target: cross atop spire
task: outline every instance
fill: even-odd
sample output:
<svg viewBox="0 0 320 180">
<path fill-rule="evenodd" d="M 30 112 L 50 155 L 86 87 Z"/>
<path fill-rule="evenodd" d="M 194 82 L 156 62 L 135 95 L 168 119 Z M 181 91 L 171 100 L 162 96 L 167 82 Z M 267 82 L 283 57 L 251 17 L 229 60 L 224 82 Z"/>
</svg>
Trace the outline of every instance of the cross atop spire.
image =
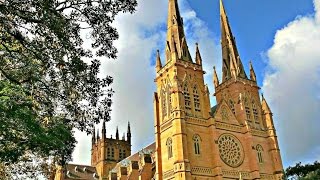
<svg viewBox="0 0 320 180">
<path fill-rule="evenodd" d="M 225 10 L 222 0 L 220 0 L 220 8 L 221 28 L 221 35 L 222 57 L 223 58 L 222 65 L 222 74 L 223 72 L 222 82 L 223 82 L 231 78 L 240 77 L 248 79 L 245 72 L 236 46 L 236 42 L 231 30 Z"/>
<path fill-rule="evenodd" d="M 172 60 L 172 55 L 176 54 L 180 60 L 181 59 L 188 61 L 192 61 L 186 42 L 184 30 L 183 25 L 183 20 L 180 14 L 180 13 L 177 0 L 168 0 L 169 2 L 168 14 L 167 27 L 167 51 L 171 51 L 167 53 L 166 62 Z"/>
</svg>

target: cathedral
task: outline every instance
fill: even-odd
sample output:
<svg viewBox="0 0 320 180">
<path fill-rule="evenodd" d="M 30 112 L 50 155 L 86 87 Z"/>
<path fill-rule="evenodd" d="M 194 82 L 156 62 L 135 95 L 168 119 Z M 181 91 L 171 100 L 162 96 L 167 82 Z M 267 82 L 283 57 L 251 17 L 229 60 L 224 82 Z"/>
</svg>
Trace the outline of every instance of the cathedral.
<svg viewBox="0 0 320 180">
<path fill-rule="evenodd" d="M 55 176 L 55 180 L 87 179 L 112 180 L 197 180 L 220 180 L 257 179 L 278 180 L 282 179 L 283 167 L 272 113 L 265 98 L 259 94 L 259 88 L 253 66 L 250 62 L 250 72 L 246 73 L 237 49 L 236 44 L 222 1 L 220 0 L 222 62 L 222 78 L 219 79 L 215 68 L 213 68 L 213 81 L 215 92 L 210 94 L 208 87 L 205 83 L 201 54 L 197 43 L 195 60 L 191 58 L 183 26 L 183 20 L 180 14 L 177 0 L 168 0 L 167 38 L 165 44 L 165 61 L 161 60 L 159 50 L 156 59 L 156 74 L 155 81 L 157 90 L 154 94 L 154 118 L 155 142 L 135 154 L 131 154 L 131 134 L 130 123 L 126 134 L 120 140 L 118 129 L 115 137 L 107 138 L 105 124 L 104 122 L 101 133 L 94 133 L 92 138 L 91 161 L 91 166 L 68 164 L 63 167 L 58 167 Z M 209 97 L 210 95 L 215 95 L 217 104 L 211 107 Z"/>
</svg>

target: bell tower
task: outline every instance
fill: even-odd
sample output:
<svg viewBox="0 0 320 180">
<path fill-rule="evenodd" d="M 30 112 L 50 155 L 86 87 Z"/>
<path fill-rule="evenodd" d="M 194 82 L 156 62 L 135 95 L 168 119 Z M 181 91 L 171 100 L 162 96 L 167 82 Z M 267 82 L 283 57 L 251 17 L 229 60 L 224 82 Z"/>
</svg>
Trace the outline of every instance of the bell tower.
<svg viewBox="0 0 320 180">
<path fill-rule="evenodd" d="M 191 179 L 191 175 L 190 150 L 189 135 L 188 128 L 195 132 L 196 128 L 187 125 L 187 118 L 205 120 L 209 119 L 210 105 L 208 87 L 204 84 L 202 60 L 198 44 L 196 44 L 195 60 L 193 61 L 190 54 L 185 35 L 183 25 L 183 20 L 180 14 L 177 0 L 169 0 L 167 28 L 167 35 L 165 53 L 165 60 L 162 64 L 159 51 L 157 52 L 156 63 L 156 75 L 155 82 L 157 87 L 157 91 L 154 95 L 155 121 L 155 125 L 157 152 L 157 169 L 156 173 L 157 179 L 164 179 L 169 175 L 177 179 Z"/>
<path fill-rule="evenodd" d="M 98 179 L 106 179 L 108 176 L 110 171 L 114 168 L 117 163 L 131 155 L 131 136 L 130 123 L 128 123 L 127 139 L 125 139 L 125 133 L 121 139 L 119 137 L 119 131 L 117 127 L 116 131 L 116 135 L 113 139 L 112 134 L 110 138 L 106 138 L 106 123 L 103 121 L 101 133 L 101 138 L 98 130 L 96 135 L 95 130 L 94 131 L 92 137 L 91 160 L 91 166 L 95 167 L 100 178 Z"/>
<path fill-rule="evenodd" d="M 248 78 L 246 74 L 239 54 L 237 49 L 235 37 L 233 36 L 228 20 L 222 1 L 220 1 L 221 34 L 222 60 L 222 78 L 220 83 L 215 68 L 214 69 L 214 75 L 213 79 L 215 87 L 215 94 L 217 103 L 220 104 L 223 100 L 227 103 L 234 114 L 241 124 L 245 124 L 252 128 L 259 129 L 263 129 L 261 114 L 261 104 L 259 94 L 259 88 L 257 84 L 255 72 L 250 61 L 250 78 Z"/>
</svg>

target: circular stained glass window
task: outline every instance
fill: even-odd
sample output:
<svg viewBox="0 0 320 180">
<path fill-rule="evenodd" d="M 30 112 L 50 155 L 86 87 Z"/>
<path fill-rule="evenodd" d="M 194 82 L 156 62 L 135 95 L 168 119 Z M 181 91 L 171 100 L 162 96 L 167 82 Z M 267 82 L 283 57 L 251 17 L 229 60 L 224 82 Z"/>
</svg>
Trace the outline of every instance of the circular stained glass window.
<svg viewBox="0 0 320 180">
<path fill-rule="evenodd" d="M 232 167 L 237 167 L 241 165 L 243 161 L 244 157 L 244 153 L 243 148 L 240 142 L 234 135 L 228 134 L 223 134 L 219 137 L 218 142 L 219 152 L 220 156 L 223 161 L 223 162 Z"/>
</svg>

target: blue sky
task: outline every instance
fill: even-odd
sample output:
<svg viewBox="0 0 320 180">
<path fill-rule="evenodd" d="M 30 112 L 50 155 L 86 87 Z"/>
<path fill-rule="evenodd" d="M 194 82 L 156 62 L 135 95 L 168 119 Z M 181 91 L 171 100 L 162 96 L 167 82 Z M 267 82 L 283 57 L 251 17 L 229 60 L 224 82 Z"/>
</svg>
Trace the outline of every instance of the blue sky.
<svg viewBox="0 0 320 180">
<path fill-rule="evenodd" d="M 259 84 L 262 85 L 263 78 L 266 65 L 261 55 L 263 53 L 269 49 L 272 45 L 276 31 L 282 28 L 299 15 L 305 16 L 314 14 L 313 0 L 233 0 L 223 0 L 234 36 L 236 37 L 238 49 L 240 52 L 241 58 L 244 64 L 247 65 L 249 60 L 254 61 L 254 64 L 258 78 Z M 192 9 L 197 12 L 197 16 L 205 22 L 214 35 L 215 38 L 220 38 L 219 1 L 217 0 L 187 0 Z"/>
<path fill-rule="evenodd" d="M 320 160 L 320 124 L 319 120 L 320 98 L 320 0 L 224 0 L 225 7 L 233 33 L 236 39 L 239 52 L 247 73 L 249 60 L 252 60 L 257 75 L 258 83 L 268 102 L 273 112 L 283 161 L 285 167 L 301 161 L 305 163 Z M 154 63 L 156 50 L 160 49 L 164 61 L 163 50 L 165 45 L 167 12 L 167 0 L 138 0 L 139 5 L 135 14 L 124 14 L 117 17 L 114 26 L 118 29 L 120 37 L 116 44 L 119 52 L 117 61 L 103 61 L 101 75 L 112 75 L 115 80 L 112 86 L 115 91 L 112 118 L 107 124 L 107 136 L 114 135 L 116 126 L 119 126 L 120 134 L 125 131 L 129 120 L 132 126 L 132 151 L 136 152 L 154 141 L 153 101 L 152 96 L 155 89 L 154 79 L 155 75 Z M 199 42 L 204 68 L 206 72 L 205 81 L 208 85 L 212 95 L 214 91 L 212 80 L 212 67 L 216 66 L 219 71 L 221 67 L 219 4 L 219 0 L 179 0 L 181 12 L 184 19 L 185 29 L 189 47 L 192 57 L 195 53 L 195 43 Z M 90 164 L 90 138 L 84 134 L 77 132 L 78 144 L 74 153 L 74 163 Z M 213 96 L 210 105 L 215 105 Z M 221 77 L 221 72 L 217 75 Z"/>
</svg>

